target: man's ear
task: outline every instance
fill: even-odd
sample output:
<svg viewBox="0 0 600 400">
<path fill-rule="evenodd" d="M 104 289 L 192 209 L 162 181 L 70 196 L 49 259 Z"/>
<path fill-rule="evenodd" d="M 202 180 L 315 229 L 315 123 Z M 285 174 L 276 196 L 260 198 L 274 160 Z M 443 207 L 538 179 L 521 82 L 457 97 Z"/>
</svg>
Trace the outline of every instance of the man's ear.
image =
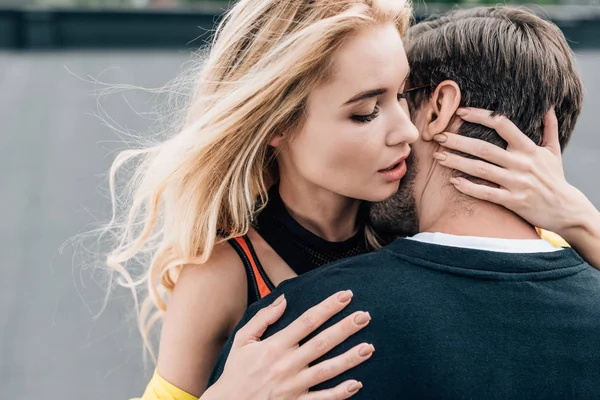
<svg viewBox="0 0 600 400">
<path fill-rule="evenodd" d="M 455 115 L 456 110 L 460 107 L 461 99 L 461 92 L 457 83 L 451 80 L 445 80 L 437 86 L 429 100 L 430 104 L 430 108 L 432 115 L 427 127 L 422 134 L 422 139 L 426 141 L 431 141 L 434 135 L 448 131 Z"/>
</svg>

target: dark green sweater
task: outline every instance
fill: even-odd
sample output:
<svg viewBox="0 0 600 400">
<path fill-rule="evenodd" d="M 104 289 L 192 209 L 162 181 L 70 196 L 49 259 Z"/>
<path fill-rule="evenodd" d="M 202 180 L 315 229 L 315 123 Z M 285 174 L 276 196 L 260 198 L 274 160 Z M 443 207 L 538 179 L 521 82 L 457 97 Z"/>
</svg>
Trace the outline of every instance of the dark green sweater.
<svg viewBox="0 0 600 400">
<path fill-rule="evenodd" d="M 376 350 L 371 360 L 314 389 L 331 387 L 347 379 L 356 379 L 364 382 L 364 388 L 352 399 L 600 399 L 600 273 L 581 260 L 571 249 L 548 253 L 518 254 L 501 253 L 442 246 L 401 239 L 378 251 L 331 264 L 281 284 L 274 293 L 248 309 L 237 329 L 242 326 L 261 308 L 269 304 L 283 292 L 289 303 L 284 316 L 266 332 L 266 337 L 286 326 L 307 309 L 339 290 L 352 289 L 355 295 L 348 308 L 328 322 L 324 328 L 357 310 L 369 311 L 372 317 L 370 325 L 329 353 L 325 358 L 339 354 L 362 342 L 374 343 Z M 213 383 L 220 375 L 231 345 L 229 340 L 211 378 Z"/>
</svg>

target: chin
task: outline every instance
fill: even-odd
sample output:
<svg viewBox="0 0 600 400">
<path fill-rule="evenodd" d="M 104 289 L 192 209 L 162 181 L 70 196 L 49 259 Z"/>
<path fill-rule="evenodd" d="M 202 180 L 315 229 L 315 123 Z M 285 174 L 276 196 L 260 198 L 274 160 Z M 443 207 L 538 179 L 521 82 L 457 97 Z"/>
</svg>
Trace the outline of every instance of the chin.
<svg viewBox="0 0 600 400">
<path fill-rule="evenodd" d="M 371 202 L 380 202 L 390 198 L 398 191 L 400 185 L 400 181 L 395 182 L 391 182 L 377 187 L 370 188 L 373 190 L 365 191 L 364 196 L 360 197 L 360 199 Z"/>
</svg>

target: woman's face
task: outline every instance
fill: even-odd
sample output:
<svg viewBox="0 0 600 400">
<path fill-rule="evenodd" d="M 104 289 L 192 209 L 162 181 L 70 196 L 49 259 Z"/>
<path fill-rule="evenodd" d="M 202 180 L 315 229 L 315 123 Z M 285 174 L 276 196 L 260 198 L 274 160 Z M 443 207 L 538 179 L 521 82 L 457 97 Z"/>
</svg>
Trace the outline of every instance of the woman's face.
<svg viewBox="0 0 600 400">
<path fill-rule="evenodd" d="M 405 159 L 410 151 L 409 144 L 417 140 L 418 132 L 411 122 L 406 101 L 400 98 L 409 70 L 408 63 L 400 35 L 392 24 L 363 29 L 348 39 L 334 55 L 332 77 L 312 92 L 308 99 L 304 125 L 290 137 L 279 156 L 281 179 L 291 179 L 294 184 L 326 190 L 350 198 L 372 201 L 381 201 L 395 193 L 406 170 Z"/>
</svg>

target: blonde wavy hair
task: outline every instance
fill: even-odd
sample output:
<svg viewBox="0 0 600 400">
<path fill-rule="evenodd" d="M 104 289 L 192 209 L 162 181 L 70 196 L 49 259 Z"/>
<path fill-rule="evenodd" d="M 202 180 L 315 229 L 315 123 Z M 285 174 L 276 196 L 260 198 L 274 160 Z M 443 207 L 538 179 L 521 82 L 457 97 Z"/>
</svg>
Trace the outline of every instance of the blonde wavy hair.
<svg viewBox="0 0 600 400">
<path fill-rule="evenodd" d="M 266 203 L 268 186 L 277 176 L 275 154 L 268 144 L 275 134 L 292 132 L 301 125 L 307 99 L 312 90 L 331 75 L 333 54 L 350 34 L 362 28 L 392 22 L 403 35 L 411 20 L 412 10 L 407 0 L 241 0 L 227 12 L 218 27 L 208 55 L 193 82 L 193 95 L 187 106 L 185 119 L 176 133 L 155 145 L 121 152 L 112 165 L 109 182 L 114 215 L 106 230 L 117 236 L 117 245 L 107 256 L 106 262 L 111 271 L 120 274 L 122 284 L 132 290 L 144 345 L 155 361 L 148 333 L 166 309 L 168 292 L 175 286 L 180 269 L 187 264 L 202 264 L 208 260 L 215 245 L 248 232 L 254 216 Z M 119 172 L 132 162 L 136 165 L 126 185 L 117 185 Z M 139 308 L 138 290 L 145 285 L 149 295 Z M 133 274 L 131 265 L 136 263 L 148 266 L 141 273 Z"/>
</svg>

